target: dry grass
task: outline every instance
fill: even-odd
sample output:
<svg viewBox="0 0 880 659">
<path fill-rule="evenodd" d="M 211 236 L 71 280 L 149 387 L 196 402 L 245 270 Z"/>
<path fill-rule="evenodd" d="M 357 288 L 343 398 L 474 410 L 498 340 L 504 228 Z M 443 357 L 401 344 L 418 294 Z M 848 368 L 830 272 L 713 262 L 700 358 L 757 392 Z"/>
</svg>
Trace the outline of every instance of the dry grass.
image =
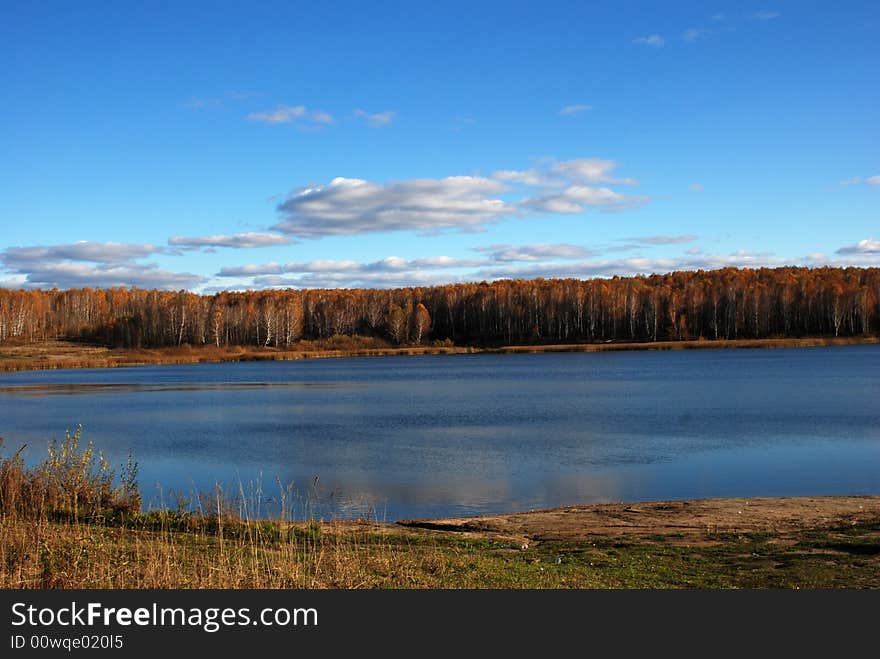
<svg viewBox="0 0 880 659">
<path fill-rule="evenodd" d="M 321 341 L 302 341 L 283 349 L 267 347 L 239 346 L 189 346 L 149 349 L 115 349 L 94 345 L 63 341 L 51 341 L 36 344 L 0 345 L 0 372 L 9 371 L 87 368 L 105 368 L 165 364 L 186 364 L 255 361 L 278 361 L 323 358 L 465 353 L 476 352 L 473 348 L 454 347 L 450 344 L 442 342 L 430 345 L 403 347 L 390 347 L 380 340 L 362 337 L 335 337 Z"/>
<path fill-rule="evenodd" d="M 431 570 L 430 546 L 411 551 L 409 547 L 390 542 L 368 529 L 352 529 L 343 524 L 327 523 L 312 527 L 300 526 L 280 541 L 274 533 L 262 534 L 258 524 L 227 538 L 221 531 L 183 532 L 171 529 L 151 531 L 87 524 L 55 523 L 5 517 L 0 520 L 0 588 L 235 588 L 370 588 L 406 584 L 417 587 L 431 584 L 421 576 Z"/>
<path fill-rule="evenodd" d="M 801 338 L 589 343 L 567 344 L 549 344 L 489 347 L 457 346 L 448 341 L 419 346 L 393 347 L 378 338 L 340 336 L 320 341 L 302 341 L 285 348 L 241 346 L 185 346 L 151 349 L 113 349 L 89 344 L 61 341 L 51 341 L 35 344 L 0 344 L 0 371 L 79 368 L 106 368 L 160 364 L 185 364 L 254 361 L 276 361 L 326 358 L 489 353 L 591 352 L 646 350 L 781 348 L 878 344 L 878 337 Z"/>
</svg>

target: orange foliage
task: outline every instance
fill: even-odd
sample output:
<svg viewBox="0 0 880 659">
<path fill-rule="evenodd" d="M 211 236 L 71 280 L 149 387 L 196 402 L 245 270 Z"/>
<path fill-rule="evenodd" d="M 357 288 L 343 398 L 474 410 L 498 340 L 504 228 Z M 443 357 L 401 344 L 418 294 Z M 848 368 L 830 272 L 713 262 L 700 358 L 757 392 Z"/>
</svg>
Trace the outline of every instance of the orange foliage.
<svg viewBox="0 0 880 659">
<path fill-rule="evenodd" d="M 213 295 L 136 289 L 0 290 L 0 342 L 37 342 L 52 339 L 83 339 L 114 347 L 143 348 L 174 346 L 257 346 L 267 348 L 288 348 L 301 340 L 322 341 L 335 336 L 368 337 L 397 344 L 422 343 L 427 339 L 479 346 L 597 342 L 767 338 L 876 335 L 880 326 L 880 268 L 811 268 L 787 267 L 772 269 L 725 269 L 622 278 L 598 279 L 514 280 L 394 289 L 276 290 L 220 293 Z"/>
</svg>

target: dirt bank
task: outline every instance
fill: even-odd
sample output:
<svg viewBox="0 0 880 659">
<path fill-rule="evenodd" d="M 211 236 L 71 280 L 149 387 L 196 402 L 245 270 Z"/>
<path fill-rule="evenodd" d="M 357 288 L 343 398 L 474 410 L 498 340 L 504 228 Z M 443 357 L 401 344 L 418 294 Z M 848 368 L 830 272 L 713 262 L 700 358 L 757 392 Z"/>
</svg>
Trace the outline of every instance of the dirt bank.
<svg viewBox="0 0 880 659">
<path fill-rule="evenodd" d="M 692 541 L 729 533 L 785 533 L 809 529 L 827 529 L 868 522 L 880 518 L 880 496 L 825 496 L 821 497 L 725 499 L 582 505 L 527 512 L 476 517 L 429 520 L 402 520 L 397 523 L 403 527 L 428 529 L 520 541 L 525 545 L 543 541 L 578 541 L 594 536 L 676 536 Z"/>
</svg>

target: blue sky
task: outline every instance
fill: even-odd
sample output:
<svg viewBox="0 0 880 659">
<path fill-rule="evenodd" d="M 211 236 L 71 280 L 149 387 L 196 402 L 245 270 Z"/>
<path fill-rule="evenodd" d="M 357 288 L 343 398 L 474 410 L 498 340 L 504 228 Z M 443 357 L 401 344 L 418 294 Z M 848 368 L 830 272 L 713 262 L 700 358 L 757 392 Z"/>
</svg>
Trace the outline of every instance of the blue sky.
<svg viewBox="0 0 880 659">
<path fill-rule="evenodd" d="M 203 291 L 275 287 L 394 286 L 541 276 L 591 277 L 737 265 L 880 265 L 880 11 L 876 2 L 792 3 L 474 2 L 268 3 L 5 3 L 0 29 L 0 78 L 5 100 L 0 106 L 0 285 L 8 287 L 136 286 Z"/>
</svg>

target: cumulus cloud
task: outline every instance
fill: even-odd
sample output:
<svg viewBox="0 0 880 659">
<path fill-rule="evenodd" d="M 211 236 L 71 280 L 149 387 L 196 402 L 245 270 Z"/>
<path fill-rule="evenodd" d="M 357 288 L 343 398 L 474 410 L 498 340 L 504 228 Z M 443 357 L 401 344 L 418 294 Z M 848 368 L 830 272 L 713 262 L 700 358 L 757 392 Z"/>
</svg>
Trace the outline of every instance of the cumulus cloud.
<svg viewBox="0 0 880 659">
<path fill-rule="evenodd" d="M 43 262 L 63 260 L 100 262 L 101 263 L 121 263 L 163 252 L 165 248 L 149 244 L 135 244 L 107 242 L 80 241 L 75 243 L 49 246 L 10 247 L 0 253 L 0 259 L 7 268 L 25 267 Z"/>
<path fill-rule="evenodd" d="M 355 109 L 353 114 L 357 117 L 364 120 L 369 126 L 376 127 L 384 126 L 390 124 L 393 120 L 396 113 L 393 111 L 386 111 L 374 113 L 370 113 L 362 109 Z"/>
<path fill-rule="evenodd" d="M 414 230 L 430 232 L 451 228 L 475 230 L 516 210 L 497 196 L 507 189 L 501 182 L 477 176 L 452 176 L 441 179 L 412 179 L 383 185 L 359 179 L 337 177 L 327 184 L 312 185 L 297 190 L 278 206 L 278 211 L 285 219 L 271 228 L 278 231 L 304 237 L 314 237 L 398 230 Z"/>
<path fill-rule="evenodd" d="M 166 251 L 163 247 L 146 244 L 136 244 L 82 241 L 77 243 L 48 246 L 10 247 L 0 253 L 0 260 L 5 270 L 15 276 L 14 281 L 27 288 L 50 288 L 135 286 L 146 288 L 174 289 L 191 288 L 207 280 L 203 277 L 189 273 L 179 273 L 160 270 L 155 263 L 136 263 L 135 260 Z"/>
<path fill-rule="evenodd" d="M 536 211 L 557 214 L 577 214 L 585 211 L 590 207 L 596 207 L 608 210 L 622 210 L 639 206 L 646 202 L 648 198 L 627 196 L 606 187 L 595 187 L 579 185 L 571 185 L 559 191 L 524 199 L 519 203 L 526 208 Z"/>
<path fill-rule="evenodd" d="M 500 170 L 492 173 L 491 178 L 501 181 L 532 186 L 554 186 L 558 184 L 557 181 L 534 169 L 526 170 Z"/>
<path fill-rule="evenodd" d="M 659 259 L 631 258 L 614 260 L 596 258 L 604 252 L 621 251 L 616 247 L 591 247 L 566 243 L 540 243 L 521 245 L 495 244 L 472 248 L 483 256 L 473 259 L 433 256 L 408 259 L 393 255 L 370 263 L 348 260 L 317 260 L 282 263 L 274 262 L 222 268 L 216 276 L 250 281 L 245 287 L 334 287 L 431 285 L 459 281 L 472 281 L 513 277 L 578 277 L 661 271 L 684 267 L 702 268 L 729 265 L 763 265 L 774 262 L 770 255 L 739 251 L 725 257 L 702 256 L 700 250 L 690 250 L 687 257 Z M 650 236 L 644 239 L 646 244 L 674 244 L 688 242 L 691 236 Z M 628 245 L 625 249 L 636 248 L 640 245 Z"/>
<path fill-rule="evenodd" d="M 637 185 L 637 181 L 630 178 L 616 178 L 611 173 L 619 166 L 615 161 L 597 158 L 581 158 L 572 160 L 553 162 L 544 172 L 533 169 L 519 171 L 505 170 L 493 173 L 492 178 L 544 188 L 539 194 L 527 196 L 519 201 L 520 207 L 532 211 L 559 214 L 574 214 L 583 212 L 592 207 L 608 210 L 619 210 L 636 207 L 646 202 L 648 198 L 628 196 L 613 190 L 606 185 Z"/>
<path fill-rule="evenodd" d="M 53 262 L 36 262 L 27 267 L 21 266 L 12 268 L 13 273 L 20 276 L 17 280 L 24 288 L 65 288 L 88 287 L 100 288 L 115 287 L 126 287 L 153 288 L 170 290 L 189 289 L 207 281 L 206 277 L 184 272 L 172 272 L 159 269 L 155 264 L 123 263 L 114 263 L 94 264 L 72 261 L 55 261 Z"/>
<path fill-rule="evenodd" d="M 452 176 L 441 179 L 415 179 L 379 184 L 361 179 L 338 177 L 325 184 L 313 184 L 294 191 L 276 208 L 283 219 L 271 229 L 290 235 L 314 238 L 325 236 L 400 230 L 412 230 L 429 233 L 452 229 L 471 231 L 478 230 L 507 216 L 535 213 L 577 214 L 591 208 L 618 210 L 637 206 L 647 202 L 647 197 L 632 197 L 613 190 L 608 185 L 637 185 L 634 179 L 612 177 L 617 162 L 593 157 L 542 164 L 541 169 L 495 171 L 491 176 Z M 508 186 L 524 186 L 535 190 L 512 189 Z"/>
<path fill-rule="evenodd" d="M 377 261 L 364 263 L 350 260 L 315 260 L 303 262 L 290 262 L 282 264 L 271 262 L 260 265 L 248 265 L 236 267 L 224 267 L 216 275 L 220 277 L 243 277 L 291 274 L 328 273 L 348 274 L 359 273 L 403 272 L 413 270 L 432 270 L 482 266 L 489 262 L 484 259 L 463 259 L 444 256 L 426 257 L 408 260 L 397 256 L 390 256 Z"/>
<path fill-rule="evenodd" d="M 479 248 L 488 258 L 477 260 L 455 259 L 448 257 L 429 257 L 421 259 L 407 259 L 392 257 L 369 263 L 350 261 L 318 261 L 282 264 L 273 263 L 224 269 L 219 276 L 227 277 L 250 278 L 245 287 L 263 288 L 276 287 L 312 288 L 395 287 L 513 278 L 583 278 L 619 275 L 624 276 L 683 270 L 712 269 L 724 267 L 771 267 L 787 264 L 791 261 L 769 254 L 755 253 L 743 250 L 727 254 L 703 254 L 697 250 L 690 250 L 681 256 L 665 258 L 634 257 L 618 259 L 597 259 L 594 251 L 577 245 L 559 244 L 541 244 L 524 246 L 494 245 Z"/>
<path fill-rule="evenodd" d="M 251 248 L 288 245 L 292 242 L 289 236 L 272 233 L 249 232 L 229 235 L 213 235 L 197 237 L 190 237 L 176 236 L 169 238 L 168 245 L 186 250 L 195 249 L 223 247 L 232 248 Z"/>
<path fill-rule="evenodd" d="M 593 184 L 598 183 L 636 185 L 637 181 L 630 178 L 621 179 L 610 176 L 611 172 L 618 167 L 618 163 L 611 160 L 596 158 L 582 158 L 565 161 L 555 162 L 550 166 L 550 172 L 553 176 L 579 183 Z"/>
<path fill-rule="evenodd" d="M 875 175 L 877 176 L 872 176 L 867 178 L 866 181 L 869 185 L 876 186 L 880 186 L 880 175 Z"/>
<path fill-rule="evenodd" d="M 302 126 L 316 128 L 334 123 L 336 119 L 329 113 L 322 110 L 316 110 L 310 111 L 305 105 L 280 105 L 272 110 L 249 113 L 245 118 L 249 121 L 273 125 L 298 123 Z"/>
<path fill-rule="evenodd" d="M 632 43 L 634 43 L 658 48 L 664 46 L 665 40 L 661 35 L 657 34 L 652 34 L 647 36 L 635 38 Z"/>
<path fill-rule="evenodd" d="M 577 104 L 573 105 L 567 105 L 560 109 L 559 114 L 563 116 L 574 116 L 593 109 L 592 105 Z"/>
<path fill-rule="evenodd" d="M 171 272 L 158 269 L 155 264 L 98 265 L 70 262 L 60 262 L 36 266 L 26 273 L 25 286 L 29 288 L 65 288 L 88 287 L 98 288 L 121 287 L 132 287 L 170 290 L 191 289 L 206 281 L 205 277 L 190 273 Z"/>
<path fill-rule="evenodd" d="M 340 280 L 355 274 L 402 273 L 472 268 L 487 268 L 514 263 L 544 263 L 542 267 L 565 268 L 560 264 L 547 264 L 547 262 L 593 258 L 603 253 L 640 248 L 638 244 L 616 247 L 591 247 L 566 243 L 540 243 L 521 245 L 497 244 L 474 247 L 474 251 L 484 254 L 482 258 L 473 259 L 457 258 L 446 256 L 432 256 L 408 259 L 397 256 L 389 256 L 373 262 L 362 262 L 351 260 L 323 260 L 297 261 L 285 263 L 272 262 L 222 268 L 216 276 L 224 278 L 275 277 L 286 275 L 302 276 L 319 274 L 334 277 Z M 647 245 L 680 244 L 690 242 L 697 237 L 689 236 L 653 236 L 627 239 Z M 762 256 L 742 251 L 732 255 L 738 258 L 744 259 Z M 483 277 L 483 271 L 472 276 Z"/>
<path fill-rule="evenodd" d="M 836 251 L 837 254 L 846 255 L 880 255 L 880 240 L 869 238 L 860 241 L 854 245 L 846 246 L 842 247 Z"/>
<path fill-rule="evenodd" d="M 446 274 L 439 278 L 436 273 L 420 272 L 406 272 L 340 273 L 339 272 L 309 273 L 295 277 L 272 276 L 256 277 L 248 288 L 299 288 L 303 289 L 330 288 L 394 288 L 437 285 L 440 280 L 444 283 L 454 283 L 466 280 L 460 276 Z"/>
<path fill-rule="evenodd" d="M 855 246 L 837 251 L 844 257 L 830 258 L 818 252 L 798 258 L 783 258 L 772 253 L 740 250 L 722 254 L 705 253 L 697 247 L 690 247 L 682 254 L 659 258 L 636 256 L 612 258 L 609 253 L 653 245 L 687 244 L 696 237 L 688 235 L 675 236 L 650 236 L 627 239 L 640 243 L 617 247 L 591 247 L 566 243 L 546 243 L 521 245 L 493 244 L 474 248 L 482 257 L 473 259 L 438 256 L 407 258 L 392 256 L 370 262 L 347 260 L 318 260 L 283 263 L 270 262 L 265 264 L 222 268 L 217 277 L 240 280 L 232 287 L 251 288 L 332 288 L 424 286 L 458 282 L 489 281 L 500 279 L 575 278 L 645 275 L 683 270 L 708 270 L 729 267 L 777 267 L 785 265 L 802 265 L 813 267 L 825 265 L 842 266 L 877 265 L 880 261 L 880 240 L 868 239 Z"/>
<path fill-rule="evenodd" d="M 303 105 L 293 106 L 285 105 L 281 105 L 272 110 L 268 111 L 252 112 L 247 115 L 247 120 L 257 122 L 273 125 L 278 124 L 290 123 L 307 115 L 307 108 Z"/>
<path fill-rule="evenodd" d="M 511 183 L 517 183 L 535 187 L 558 188 L 574 183 L 581 184 L 595 184 L 599 183 L 623 185 L 638 185 L 637 180 L 630 178 L 617 178 L 610 174 L 619 166 L 616 161 L 598 158 L 581 158 L 563 161 L 550 161 L 544 164 L 542 169 L 532 168 L 525 170 L 500 170 L 492 173 L 491 178 Z"/>
<path fill-rule="evenodd" d="M 683 256 L 667 258 L 634 258 L 599 260 L 558 263 L 540 263 L 532 265 L 497 267 L 480 270 L 473 274 L 479 279 L 525 278 L 581 278 L 619 275 L 624 276 L 641 275 L 679 270 L 715 269 L 732 266 L 737 267 L 771 267 L 785 264 L 787 260 L 768 254 L 755 254 L 743 251 L 725 255 L 712 255 L 688 254 Z"/>
<path fill-rule="evenodd" d="M 587 258 L 598 254 L 594 250 L 581 246 L 570 244 L 539 244 L 516 246 L 497 244 L 488 246 L 476 247 L 477 251 L 488 253 L 489 258 L 495 262 L 511 262 L 534 261 L 553 259 L 570 259 Z"/>
</svg>

